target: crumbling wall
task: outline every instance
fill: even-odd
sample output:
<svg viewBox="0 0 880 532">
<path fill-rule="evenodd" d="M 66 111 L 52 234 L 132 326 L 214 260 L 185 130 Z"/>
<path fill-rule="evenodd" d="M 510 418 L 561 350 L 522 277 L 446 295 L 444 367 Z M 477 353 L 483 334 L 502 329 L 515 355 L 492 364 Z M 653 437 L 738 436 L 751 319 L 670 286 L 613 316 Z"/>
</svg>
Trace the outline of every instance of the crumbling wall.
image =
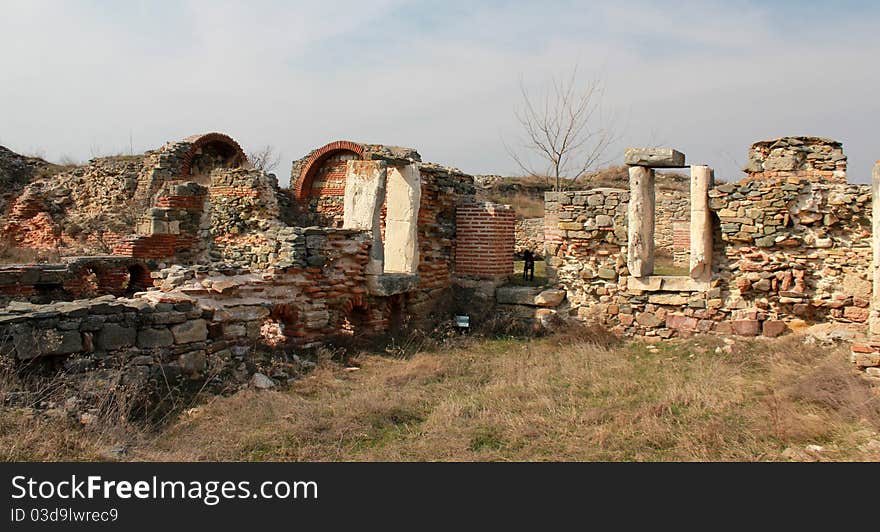
<svg viewBox="0 0 880 532">
<path fill-rule="evenodd" d="M 688 191 L 676 190 L 666 190 L 658 188 L 656 192 L 655 223 L 655 253 L 671 256 L 679 255 L 679 263 L 687 263 L 687 247 L 680 237 L 676 240 L 676 227 L 687 226 L 690 218 L 690 204 Z M 684 251 L 684 261 L 681 260 L 681 251 Z"/>
<path fill-rule="evenodd" d="M 784 137 L 776 139 L 757 142 L 751 146 L 749 153 L 749 163 L 744 170 L 750 179 L 758 179 L 794 177 L 812 181 L 842 183 L 846 183 L 847 158 L 843 152 L 842 144 L 831 139 L 812 137 Z"/>
<path fill-rule="evenodd" d="M 419 261 L 417 270 L 419 277 L 417 290 L 406 295 L 406 307 L 413 324 L 424 326 L 437 321 L 438 317 L 449 315 L 452 297 L 453 273 L 455 269 L 457 238 L 456 213 L 459 206 L 471 200 L 475 194 L 473 177 L 456 169 L 422 162 L 419 166 L 421 181 L 421 192 L 418 219 L 418 233 Z"/>
<path fill-rule="evenodd" d="M 87 165 L 64 169 L 35 179 L 25 187 L 3 215 L 2 231 L 8 245 L 29 249 L 58 250 L 68 254 L 107 254 L 121 237 L 133 230 L 138 209 L 133 208 L 132 197 L 135 191 L 138 172 L 142 169 L 143 158 L 139 156 L 116 156 L 92 159 Z"/>
<path fill-rule="evenodd" d="M 0 267 L 0 305 L 7 305 L 13 301 L 41 304 L 85 298 L 105 294 L 121 296 L 145 289 L 153 285 L 149 275 L 149 266 L 142 261 L 110 256 L 88 256 L 86 257 L 69 257 L 57 264 L 43 264 L 15 265 Z"/>
<path fill-rule="evenodd" d="M 547 194 L 545 223 L 556 227 L 547 240 L 548 266 L 565 291 L 574 316 L 604 324 L 622 334 L 667 337 L 696 331 L 776 336 L 789 328 L 820 321 L 863 323 L 868 317 L 870 232 L 866 209 L 871 197 L 865 185 L 821 184 L 794 179 L 781 182 L 755 181 L 717 186 L 709 191 L 717 236 L 711 281 L 700 282 L 685 276 L 651 276 L 640 278 L 631 277 L 626 262 L 629 190 L 605 189 Z"/>
<path fill-rule="evenodd" d="M 59 377 L 80 396 L 92 394 L 93 382 L 109 379 L 120 387 L 133 387 L 140 398 L 170 394 L 173 388 L 195 381 L 216 390 L 246 382 L 245 364 L 256 351 L 282 346 L 286 348 L 306 348 L 341 337 L 360 339 L 389 330 L 394 301 L 370 296 L 364 286 L 370 236 L 368 232 L 322 228 L 302 229 L 304 260 L 288 267 L 257 271 L 227 265 L 175 266 L 152 273 L 158 289 L 136 294 L 133 299 L 118 299 L 112 296 L 43 305 L 12 303 L 0 311 L 0 354 L 23 370 L 38 366 L 49 376 Z"/>
<path fill-rule="evenodd" d="M 515 249 L 517 253 L 521 253 L 522 251 L 529 250 L 537 257 L 543 257 L 544 243 L 544 218 L 516 219 L 515 230 Z"/>
</svg>

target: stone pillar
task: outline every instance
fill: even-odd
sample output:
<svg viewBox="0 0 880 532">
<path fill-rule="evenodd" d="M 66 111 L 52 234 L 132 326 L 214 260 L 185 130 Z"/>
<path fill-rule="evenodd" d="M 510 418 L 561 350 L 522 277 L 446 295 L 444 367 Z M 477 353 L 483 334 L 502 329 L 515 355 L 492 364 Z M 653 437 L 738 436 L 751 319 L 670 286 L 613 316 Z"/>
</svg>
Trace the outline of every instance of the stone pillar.
<svg viewBox="0 0 880 532">
<path fill-rule="evenodd" d="M 653 272 L 654 262 L 655 184 L 655 174 L 652 168 L 640 166 L 631 166 L 629 170 L 630 190 L 630 199 L 628 207 L 628 239 L 627 262 L 630 275 L 634 277 L 641 277 L 650 276 Z"/>
<path fill-rule="evenodd" d="M 713 250 L 713 228 L 708 193 L 714 182 L 714 172 L 709 166 L 691 166 L 690 201 L 690 246 L 689 273 L 694 280 L 707 281 L 711 278 L 711 266 Z"/>
<path fill-rule="evenodd" d="M 873 284 L 871 302 L 870 325 L 870 333 L 873 335 L 880 335 L 880 160 L 874 166 L 872 177 L 872 244 L 873 256 L 871 269 Z"/>
<path fill-rule="evenodd" d="M 408 273 L 417 273 L 419 259 L 418 236 L 418 215 L 420 207 L 421 191 L 420 171 L 417 163 L 399 167 L 393 166 L 388 168 L 386 191 L 387 201 L 385 239 L 385 272 Z"/>
</svg>

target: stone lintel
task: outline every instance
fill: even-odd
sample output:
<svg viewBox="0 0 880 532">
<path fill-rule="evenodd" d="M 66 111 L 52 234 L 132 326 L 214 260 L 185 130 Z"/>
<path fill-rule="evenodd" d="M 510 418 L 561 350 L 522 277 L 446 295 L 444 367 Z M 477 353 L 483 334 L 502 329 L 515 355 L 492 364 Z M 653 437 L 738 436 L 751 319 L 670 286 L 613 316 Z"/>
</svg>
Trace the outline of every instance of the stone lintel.
<svg viewBox="0 0 880 532">
<path fill-rule="evenodd" d="M 640 166 L 654 168 L 681 168 L 685 167 L 685 154 L 671 148 L 627 148 L 625 154 L 625 164 L 631 166 Z"/>
</svg>

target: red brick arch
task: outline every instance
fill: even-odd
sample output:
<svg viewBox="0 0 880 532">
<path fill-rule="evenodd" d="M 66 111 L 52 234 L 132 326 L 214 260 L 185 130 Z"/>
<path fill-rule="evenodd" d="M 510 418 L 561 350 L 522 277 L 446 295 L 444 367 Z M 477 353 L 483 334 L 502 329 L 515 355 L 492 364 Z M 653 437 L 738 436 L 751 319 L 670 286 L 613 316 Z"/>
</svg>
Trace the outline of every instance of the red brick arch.
<svg viewBox="0 0 880 532">
<path fill-rule="evenodd" d="M 363 295 L 358 294 L 351 297 L 343 304 L 342 309 L 345 315 L 349 315 L 356 309 L 364 311 L 369 311 L 369 305 Z"/>
<path fill-rule="evenodd" d="M 363 145 L 348 141 L 335 141 L 324 146 L 312 152 L 307 160 L 302 167 L 294 188 L 295 197 L 299 200 L 305 200 L 308 196 L 315 175 L 323 162 L 329 157 L 341 151 L 346 151 L 355 153 L 359 158 L 363 158 L 365 149 Z"/>
<path fill-rule="evenodd" d="M 185 155 L 182 167 L 182 173 L 183 177 L 187 177 L 191 175 L 191 167 L 193 159 L 199 150 L 203 147 L 210 144 L 222 144 L 230 151 L 232 159 L 234 165 L 245 165 L 249 160 L 239 144 L 233 139 L 227 135 L 216 132 L 211 133 L 195 135 L 182 139 L 186 142 L 192 143 L 189 149 Z"/>
</svg>

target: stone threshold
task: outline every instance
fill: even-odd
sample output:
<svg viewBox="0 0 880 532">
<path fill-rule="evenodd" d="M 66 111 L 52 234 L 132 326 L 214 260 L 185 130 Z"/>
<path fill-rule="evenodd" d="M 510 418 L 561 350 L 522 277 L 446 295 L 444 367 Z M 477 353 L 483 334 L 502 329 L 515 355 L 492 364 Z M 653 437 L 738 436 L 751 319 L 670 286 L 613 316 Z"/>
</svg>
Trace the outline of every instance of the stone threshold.
<svg viewBox="0 0 880 532">
<path fill-rule="evenodd" d="M 690 277 L 684 276 L 658 275 L 652 275 L 640 278 L 632 277 L 627 278 L 627 290 L 638 290 L 644 292 L 654 292 L 658 291 L 671 292 L 704 292 L 709 290 L 712 282 L 696 280 Z"/>
</svg>

